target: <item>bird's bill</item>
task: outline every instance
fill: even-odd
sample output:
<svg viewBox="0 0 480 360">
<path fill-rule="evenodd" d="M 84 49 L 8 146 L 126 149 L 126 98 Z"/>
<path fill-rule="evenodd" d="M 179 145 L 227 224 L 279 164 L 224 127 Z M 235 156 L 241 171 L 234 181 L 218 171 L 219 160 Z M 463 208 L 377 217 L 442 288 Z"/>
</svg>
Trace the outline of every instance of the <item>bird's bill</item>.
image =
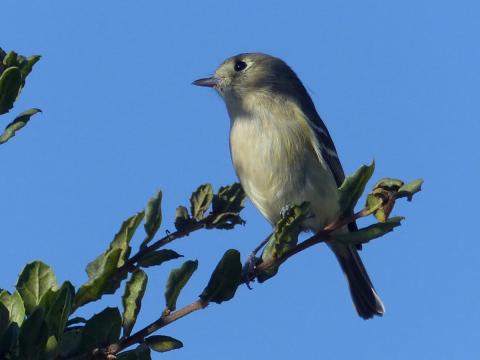
<svg viewBox="0 0 480 360">
<path fill-rule="evenodd" d="M 211 78 L 204 78 L 193 81 L 192 84 L 197 86 L 210 87 L 214 87 L 217 85 L 218 81 L 219 80 L 213 77 L 209 77 Z"/>
</svg>

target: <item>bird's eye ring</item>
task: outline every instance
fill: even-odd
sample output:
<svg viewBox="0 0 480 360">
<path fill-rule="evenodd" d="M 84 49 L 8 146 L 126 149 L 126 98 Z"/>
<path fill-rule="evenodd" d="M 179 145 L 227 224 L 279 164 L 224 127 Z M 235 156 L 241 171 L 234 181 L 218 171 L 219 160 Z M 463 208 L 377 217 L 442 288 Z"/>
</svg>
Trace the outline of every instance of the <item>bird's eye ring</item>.
<svg viewBox="0 0 480 360">
<path fill-rule="evenodd" d="M 234 65 L 234 70 L 237 72 L 244 70 L 247 66 L 247 64 L 243 61 L 236 61 Z"/>
</svg>

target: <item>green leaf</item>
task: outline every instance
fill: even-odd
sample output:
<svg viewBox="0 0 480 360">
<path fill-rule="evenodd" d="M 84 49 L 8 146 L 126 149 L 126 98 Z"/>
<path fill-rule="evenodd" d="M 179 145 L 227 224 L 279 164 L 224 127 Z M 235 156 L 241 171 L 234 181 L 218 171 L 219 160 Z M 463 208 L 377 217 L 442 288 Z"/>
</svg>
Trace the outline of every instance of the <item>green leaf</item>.
<svg viewBox="0 0 480 360">
<path fill-rule="evenodd" d="M 8 309 L 0 302 L 0 338 L 2 337 L 4 333 L 7 329 L 10 324 L 10 320 L 9 313 Z"/>
<path fill-rule="evenodd" d="M 145 226 L 144 224 L 145 231 L 149 239 L 153 238 L 155 234 L 158 230 L 161 224 L 162 220 L 162 213 L 161 206 L 162 196 L 162 192 L 158 191 L 148 202 L 145 212 Z"/>
<path fill-rule="evenodd" d="M 21 113 L 14 120 L 14 121 L 7 125 L 4 131 L 0 136 L 0 145 L 6 142 L 15 136 L 16 132 L 25 126 L 29 121 L 31 117 L 42 111 L 39 109 L 33 108 Z"/>
<path fill-rule="evenodd" d="M 82 324 L 86 323 L 87 320 L 85 318 L 81 317 L 75 317 L 70 319 L 66 322 L 66 326 L 70 326 L 78 324 Z"/>
<path fill-rule="evenodd" d="M 8 309 L 9 313 L 9 318 L 11 322 L 16 323 L 19 327 L 23 323 L 25 316 L 25 307 L 22 299 L 20 294 L 16 291 L 11 295 L 4 289 L 0 294 L 0 302 Z"/>
<path fill-rule="evenodd" d="M 121 279 L 114 278 L 114 277 L 122 250 L 118 247 L 107 252 L 102 258 L 102 262 L 99 263 L 97 268 L 88 282 L 81 286 L 76 295 L 73 308 L 77 308 L 87 303 L 100 299 L 105 294 L 112 294 L 119 288 Z"/>
<path fill-rule="evenodd" d="M 141 270 L 135 270 L 132 274 L 130 280 L 127 282 L 124 295 L 122 298 L 122 302 L 124 310 L 123 315 L 123 320 L 122 324 L 123 328 L 123 335 L 126 337 L 130 335 L 141 307 L 141 302 L 146 289 L 148 278 L 146 273 Z"/>
<path fill-rule="evenodd" d="M 110 245 L 109 250 L 118 248 L 122 250 L 118 265 L 120 268 L 128 258 L 131 249 L 129 245 L 132 238 L 136 230 L 144 218 L 145 212 L 143 211 L 132 216 L 123 222 L 120 229 L 114 238 Z"/>
<path fill-rule="evenodd" d="M 25 82 L 25 80 L 32 70 L 33 66 L 40 60 L 41 56 L 37 55 L 33 55 L 20 62 L 19 66 L 22 76 L 23 80 L 22 85 L 23 86 Z"/>
<path fill-rule="evenodd" d="M 13 352 L 17 346 L 18 339 L 20 330 L 18 325 L 16 322 L 12 322 L 0 338 L 0 356 L 5 356 L 2 358 L 9 359 L 5 355 L 10 352 Z M 10 358 L 15 359 L 15 356 Z"/>
<path fill-rule="evenodd" d="M 3 64 L 6 68 L 16 66 L 18 65 L 17 61 L 17 57 L 18 55 L 16 52 L 12 51 L 8 53 L 7 53 L 5 57 L 3 59 Z"/>
<path fill-rule="evenodd" d="M 47 325 L 44 319 L 44 309 L 41 307 L 37 307 L 32 313 L 23 323 L 20 329 L 19 340 L 20 359 L 27 359 L 31 360 L 40 359 L 42 355 L 46 345 L 48 337 L 48 330 Z"/>
<path fill-rule="evenodd" d="M 373 188 L 374 190 L 380 188 L 393 191 L 398 191 L 399 188 L 403 186 L 404 182 L 402 180 L 393 178 L 382 178 L 375 184 Z"/>
<path fill-rule="evenodd" d="M 278 221 L 274 230 L 273 235 L 264 252 L 262 258 L 264 259 L 271 257 L 278 259 L 282 257 L 289 250 L 296 245 L 301 224 L 310 216 L 310 210 L 309 203 L 305 202 L 300 205 L 296 205 L 289 209 L 288 213 Z"/>
<path fill-rule="evenodd" d="M 244 208 L 244 204 L 246 197 L 246 195 L 240 183 L 235 183 L 229 186 L 220 187 L 218 193 L 213 197 L 212 206 L 212 210 L 213 214 L 228 213 L 239 213 Z"/>
<path fill-rule="evenodd" d="M 118 259 L 117 266 L 119 267 L 123 265 L 130 254 L 131 249 L 129 245 L 132 238 L 136 230 L 143 219 L 144 215 L 144 212 L 139 212 L 123 222 L 119 230 L 110 244 L 108 249 L 104 253 L 88 264 L 86 270 L 89 277 L 90 278 L 94 277 L 104 264 L 106 255 L 115 249 L 120 249 L 120 255 Z"/>
<path fill-rule="evenodd" d="M 180 268 L 173 269 L 170 274 L 167 283 L 165 292 L 166 306 L 170 311 L 174 311 L 176 308 L 176 302 L 181 291 L 197 268 L 198 266 L 198 261 L 187 260 L 189 261 L 184 262 Z"/>
<path fill-rule="evenodd" d="M 242 281 L 241 277 L 242 269 L 242 265 L 240 259 L 240 253 L 234 249 L 228 249 L 225 253 L 213 272 L 207 286 L 199 297 L 203 300 L 220 304 L 224 301 L 227 301 L 233 298 L 238 287 Z"/>
<path fill-rule="evenodd" d="M 423 183 L 423 179 L 417 179 L 415 180 L 402 186 L 398 191 L 398 193 L 397 198 L 406 197 L 408 201 L 411 201 L 414 194 L 420 191 L 421 191 L 421 187 Z"/>
<path fill-rule="evenodd" d="M 340 242 L 351 245 L 357 245 L 369 242 L 369 241 L 382 236 L 389 232 L 393 231 L 394 228 L 401 225 L 401 221 L 405 218 L 401 217 L 392 217 L 387 220 L 383 223 L 377 223 L 358 230 L 358 231 L 347 233 L 346 234 L 332 235 L 332 241 Z"/>
<path fill-rule="evenodd" d="M 213 192 L 211 184 L 205 184 L 198 187 L 196 191 L 192 193 L 190 200 L 191 206 L 191 213 L 193 218 L 199 221 L 203 218 L 205 213 L 209 208 L 213 198 Z"/>
<path fill-rule="evenodd" d="M 374 172 L 375 164 L 373 161 L 370 165 L 363 165 L 358 169 L 351 176 L 347 176 L 342 184 L 339 189 L 339 203 L 342 210 L 342 215 L 346 216 L 352 213 L 356 204 L 363 193 L 366 185 L 369 180 Z"/>
<path fill-rule="evenodd" d="M 59 352 L 59 344 L 56 337 L 52 335 L 48 337 L 47 342 L 45 348 L 45 359 L 48 360 L 56 360 Z"/>
<path fill-rule="evenodd" d="M 145 343 L 153 350 L 159 352 L 165 352 L 177 349 L 183 347 L 183 343 L 181 341 L 171 337 L 167 336 L 159 335 L 154 336 L 150 336 L 145 339 Z"/>
<path fill-rule="evenodd" d="M 130 254 L 131 248 L 129 244 L 136 230 L 144 217 L 144 212 L 139 212 L 123 222 L 120 229 L 115 236 L 106 252 L 99 256 L 93 261 L 88 264 L 86 270 L 90 280 L 80 288 L 77 294 L 74 308 L 98 299 L 105 294 L 113 294 L 119 287 L 123 279 L 125 279 L 127 274 L 122 274 L 121 278 L 114 277 L 115 271 L 124 264 Z"/>
<path fill-rule="evenodd" d="M 183 229 L 194 221 L 190 216 L 187 208 L 183 206 L 180 206 L 176 208 L 175 221 L 174 223 L 177 230 L 179 231 L 183 230 Z"/>
<path fill-rule="evenodd" d="M 138 262 L 139 266 L 146 267 L 156 266 L 161 264 L 166 261 L 176 259 L 183 256 L 172 250 L 167 249 L 164 249 L 148 253 L 141 258 Z"/>
<path fill-rule="evenodd" d="M 16 285 L 16 288 L 22 297 L 25 307 L 27 316 L 31 313 L 40 302 L 43 296 L 51 289 L 55 289 L 58 287 L 56 279 L 52 269 L 47 265 L 40 261 L 35 261 L 26 265 L 20 275 Z"/>
<path fill-rule="evenodd" d="M 120 338 L 121 324 L 121 316 L 118 308 L 107 307 L 106 309 L 90 318 L 87 322 L 83 330 L 82 337 L 79 348 L 79 352 L 87 351 L 116 342 Z"/>
<path fill-rule="evenodd" d="M 246 222 L 242 219 L 238 213 L 220 213 L 222 214 L 217 214 L 212 221 L 207 224 L 207 228 L 223 229 L 227 230 L 232 229 L 237 225 L 244 225 L 245 223 Z"/>
<path fill-rule="evenodd" d="M 285 254 L 288 251 L 296 245 L 298 240 L 298 236 L 301 230 L 301 224 L 310 216 L 309 203 L 305 202 L 300 205 L 296 205 L 289 209 L 288 213 L 278 221 L 273 233 L 262 254 L 262 260 L 265 261 L 271 259 L 281 259 Z M 257 274 L 257 278 L 259 282 L 263 282 L 274 276 L 278 271 L 278 266 L 272 266 Z"/>
<path fill-rule="evenodd" d="M 69 316 L 71 312 L 75 291 L 73 285 L 68 281 L 63 283 L 61 287 L 57 290 L 51 290 L 43 297 L 40 305 L 46 309 L 45 320 L 48 326 L 49 334 L 53 334 L 57 340 L 61 339 L 63 333 Z"/>
<path fill-rule="evenodd" d="M 117 360 L 150 360 L 151 358 L 151 353 L 150 349 L 147 345 L 143 344 L 140 344 L 136 349 L 123 352 L 117 355 Z"/>
<path fill-rule="evenodd" d="M 16 67 L 8 67 L 0 76 L 0 115 L 8 112 L 12 108 L 15 101 L 20 91 L 22 83 L 22 76 L 20 70 Z"/>
<path fill-rule="evenodd" d="M 396 199 L 407 196 L 410 201 L 412 196 L 421 189 L 421 185 L 423 181 L 419 179 L 405 186 L 402 180 L 390 178 L 384 178 L 376 183 L 372 191 L 368 194 L 366 204 L 366 209 L 370 212 L 381 222 L 385 222 L 388 218 L 395 204 Z"/>
<path fill-rule="evenodd" d="M 242 225 L 246 223 L 239 215 L 240 211 L 244 208 L 244 204 L 246 196 L 243 189 L 239 183 L 235 183 L 230 186 L 221 187 L 216 195 L 214 195 L 212 203 L 212 220 L 207 224 L 207 228 L 226 229 L 231 229 L 238 225 Z"/>
<path fill-rule="evenodd" d="M 79 348 L 82 338 L 83 328 L 76 328 L 68 330 L 64 333 L 61 341 L 59 347 L 59 351 L 60 355 L 64 358 L 75 354 Z"/>
</svg>

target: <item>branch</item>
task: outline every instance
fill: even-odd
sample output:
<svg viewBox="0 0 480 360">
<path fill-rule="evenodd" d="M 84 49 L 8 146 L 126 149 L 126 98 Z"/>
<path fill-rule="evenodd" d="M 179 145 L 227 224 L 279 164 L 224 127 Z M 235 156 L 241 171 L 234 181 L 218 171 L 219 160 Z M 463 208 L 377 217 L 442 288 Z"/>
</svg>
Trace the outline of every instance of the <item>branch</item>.
<svg viewBox="0 0 480 360">
<path fill-rule="evenodd" d="M 166 326 L 193 312 L 203 309 L 208 306 L 209 302 L 199 299 L 177 311 L 171 313 L 165 312 L 161 317 L 137 332 L 128 337 L 123 339 L 116 343 L 109 345 L 106 352 L 108 354 L 115 354 L 128 347 L 134 344 L 143 342 L 145 338 L 161 328 Z"/>
<path fill-rule="evenodd" d="M 350 216 L 336 221 L 326 226 L 321 230 L 306 240 L 286 252 L 283 257 L 279 259 L 271 258 L 265 261 L 256 266 L 255 271 L 249 276 L 248 281 L 253 281 L 259 273 L 264 271 L 272 267 L 279 266 L 291 257 L 317 244 L 330 241 L 331 233 L 357 220 L 357 219 L 371 215 L 373 211 L 365 208 L 360 211 Z"/>
</svg>

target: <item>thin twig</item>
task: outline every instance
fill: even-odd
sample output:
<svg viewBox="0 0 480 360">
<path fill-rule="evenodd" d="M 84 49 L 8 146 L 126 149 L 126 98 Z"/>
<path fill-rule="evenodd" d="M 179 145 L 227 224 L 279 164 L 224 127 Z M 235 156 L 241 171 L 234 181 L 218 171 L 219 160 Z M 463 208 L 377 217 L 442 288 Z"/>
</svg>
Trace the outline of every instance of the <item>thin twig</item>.
<svg viewBox="0 0 480 360">
<path fill-rule="evenodd" d="M 208 306 L 209 302 L 199 299 L 175 312 L 170 313 L 166 312 L 159 318 L 142 329 L 126 338 L 112 344 L 105 348 L 101 349 L 101 353 L 107 355 L 114 355 L 128 347 L 137 343 L 142 343 L 146 337 L 150 335 L 159 329 L 164 327 L 195 311 L 203 309 Z M 336 221 L 328 225 L 311 237 L 286 252 L 282 258 L 278 259 L 269 259 L 261 263 L 257 266 L 252 274 L 252 280 L 261 272 L 273 266 L 278 266 L 296 254 L 301 252 L 317 244 L 330 241 L 331 233 L 360 218 L 370 215 L 372 211 L 363 208 L 362 210 L 348 217 Z M 137 262 L 146 254 L 152 252 L 176 239 L 186 236 L 192 232 L 206 227 L 207 221 L 207 217 L 200 222 L 195 223 L 182 230 L 172 233 L 157 241 L 151 245 L 141 250 L 127 261 L 118 271 L 133 271 Z M 90 359 L 96 354 L 84 354 L 74 360 Z"/>
<path fill-rule="evenodd" d="M 332 232 L 341 228 L 344 226 L 349 224 L 360 218 L 371 215 L 371 211 L 363 208 L 362 210 L 346 218 L 342 218 L 326 226 L 321 230 L 306 240 L 289 250 L 279 259 L 272 258 L 264 261 L 257 266 L 254 271 L 250 280 L 254 280 L 257 275 L 265 270 L 283 263 L 294 255 L 307 249 L 314 245 L 324 242 L 329 242 Z"/>
<path fill-rule="evenodd" d="M 209 302 L 199 299 L 198 300 L 186 306 L 179 310 L 162 316 L 158 319 L 132 335 L 115 343 L 108 346 L 107 351 L 108 354 L 115 354 L 128 347 L 134 344 L 143 342 L 145 338 L 159 329 L 169 324 L 174 322 L 187 315 L 195 311 L 203 309 L 208 306 Z"/>
</svg>

